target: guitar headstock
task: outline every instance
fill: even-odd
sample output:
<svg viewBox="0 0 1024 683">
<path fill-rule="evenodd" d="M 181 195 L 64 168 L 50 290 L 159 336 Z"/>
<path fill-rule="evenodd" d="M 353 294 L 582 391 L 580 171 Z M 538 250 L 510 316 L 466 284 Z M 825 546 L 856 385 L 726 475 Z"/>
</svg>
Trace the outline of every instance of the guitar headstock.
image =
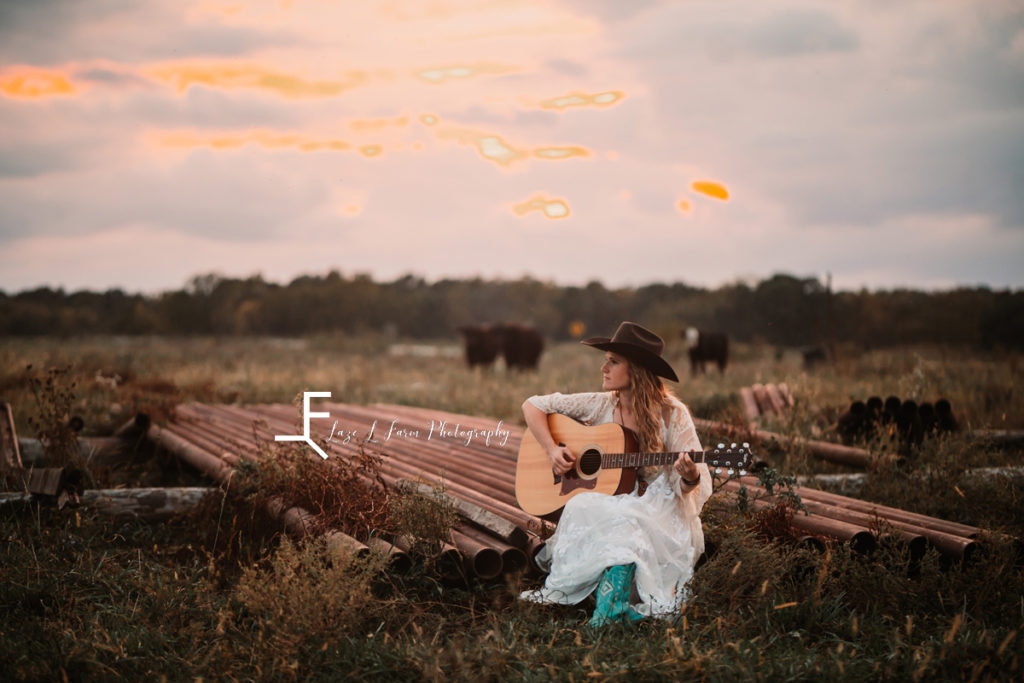
<svg viewBox="0 0 1024 683">
<path fill-rule="evenodd" d="M 719 443 L 716 448 L 706 452 L 705 461 L 715 474 L 722 474 L 723 470 L 730 476 L 736 474 L 745 475 L 752 464 L 753 455 L 748 442 L 740 445 L 733 443 L 727 447 L 724 443 Z"/>
</svg>

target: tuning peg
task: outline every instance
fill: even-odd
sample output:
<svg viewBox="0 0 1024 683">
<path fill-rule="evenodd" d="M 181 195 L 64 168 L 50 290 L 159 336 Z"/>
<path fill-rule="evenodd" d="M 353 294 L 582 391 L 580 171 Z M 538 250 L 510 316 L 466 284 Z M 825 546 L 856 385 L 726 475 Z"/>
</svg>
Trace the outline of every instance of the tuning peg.
<svg viewBox="0 0 1024 683">
<path fill-rule="evenodd" d="M 737 444 L 734 442 L 732 442 L 730 448 L 733 449 L 737 448 Z"/>
<path fill-rule="evenodd" d="M 725 447 L 724 443 L 718 443 L 717 448 L 720 449 L 724 448 Z"/>
<path fill-rule="evenodd" d="M 745 469 L 740 469 L 739 472 L 740 476 L 746 476 L 747 472 Z"/>
<path fill-rule="evenodd" d="M 734 474 L 735 474 L 735 472 L 731 467 L 728 471 L 728 473 L 730 476 Z"/>
<path fill-rule="evenodd" d="M 715 474 L 721 474 L 722 470 L 721 467 L 716 467 L 714 471 L 715 471 Z"/>
<path fill-rule="evenodd" d="M 743 448 L 748 449 L 750 448 L 750 446 L 749 442 L 745 442 L 742 444 Z"/>
</svg>

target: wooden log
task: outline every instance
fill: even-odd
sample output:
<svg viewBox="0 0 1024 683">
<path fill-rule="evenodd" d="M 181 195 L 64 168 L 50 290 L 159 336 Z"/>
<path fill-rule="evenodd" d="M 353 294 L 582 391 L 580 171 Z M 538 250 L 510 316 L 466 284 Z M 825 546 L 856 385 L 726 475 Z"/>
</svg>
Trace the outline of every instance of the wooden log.
<svg viewBox="0 0 1024 683">
<path fill-rule="evenodd" d="M 130 489 L 86 489 L 79 495 L 78 506 L 114 516 L 125 516 L 150 520 L 162 520 L 190 512 L 208 495 L 223 495 L 222 491 L 215 487 L 184 487 L 166 488 L 150 487 Z M 36 497 L 29 493 L 0 493 L 0 504 L 34 501 Z"/>
<path fill-rule="evenodd" d="M 997 446 L 1016 446 L 1024 443 L 1024 430 L 971 430 L 968 434 L 973 439 Z"/>
<path fill-rule="evenodd" d="M 855 493 L 861 489 L 868 478 L 868 473 L 856 473 L 801 475 L 797 477 L 797 483 L 802 486 L 810 485 L 815 486 L 823 486 L 834 487 L 845 493 Z"/>
</svg>

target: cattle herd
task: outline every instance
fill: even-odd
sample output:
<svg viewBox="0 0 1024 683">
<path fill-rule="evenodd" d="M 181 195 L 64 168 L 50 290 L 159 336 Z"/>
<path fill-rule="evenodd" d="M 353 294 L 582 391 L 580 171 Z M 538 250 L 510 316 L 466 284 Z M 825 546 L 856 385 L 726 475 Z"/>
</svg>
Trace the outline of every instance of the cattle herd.
<svg viewBox="0 0 1024 683">
<path fill-rule="evenodd" d="M 459 327 L 458 331 L 463 338 L 467 363 L 471 367 L 489 367 L 494 364 L 499 355 L 503 357 L 506 367 L 518 370 L 535 370 L 544 346 L 544 338 L 538 330 L 530 325 L 515 323 L 496 323 L 498 324 L 464 325 Z"/>
<path fill-rule="evenodd" d="M 536 370 L 544 345 L 544 337 L 534 326 L 520 323 L 494 323 L 490 324 L 462 325 L 457 329 L 463 340 L 466 361 L 469 367 L 491 367 L 500 355 L 508 368 L 518 370 Z M 728 360 L 729 343 L 725 333 L 700 330 L 691 327 L 684 330 L 681 335 L 686 339 L 692 374 L 704 373 L 708 363 L 716 364 L 720 372 L 724 373 Z"/>
</svg>

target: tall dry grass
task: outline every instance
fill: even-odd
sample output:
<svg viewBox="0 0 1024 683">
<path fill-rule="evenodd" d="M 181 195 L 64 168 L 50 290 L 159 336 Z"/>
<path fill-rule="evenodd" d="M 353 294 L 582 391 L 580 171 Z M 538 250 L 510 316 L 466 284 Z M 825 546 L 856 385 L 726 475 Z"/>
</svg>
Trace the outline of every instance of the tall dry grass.
<svg viewBox="0 0 1024 683">
<path fill-rule="evenodd" d="M 98 516 L 86 509 L 0 505 L 0 676 L 5 680 L 211 679 L 574 680 L 597 678 L 653 680 L 1019 680 L 1024 643 L 1024 579 L 1018 547 L 1001 535 L 984 539 L 984 552 L 969 564 L 951 563 L 933 551 L 913 560 L 900 545 L 885 543 L 868 556 L 837 545 L 815 554 L 764 530 L 778 519 L 745 515 L 713 498 L 703 517 L 714 550 L 696 571 L 693 598 L 676 619 L 594 630 L 585 627 L 586 606 L 551 608 L 518 602 L 514 596 L 537 577 L 511 577 L 490 583 L 446 581 L 424 560 L 405 576 L 381 570 L 381 559 L 333 555 L 320 540 L 285 541 L 253 497 L 217 494 L 188 517 L 160 524 Z M 334 400 L 357 403 L 396 402 L 518 421 L 522 398 L 538 392 L 592 390 L 598 386 L 599 354 L 570 343 L 549 349 L 537 374 L 471 371 L 450 355 L 391 355 L 383 338 L 321 337 L 307 340 L 157 339 L 6 340 L 0 346 L 0 384 L 24 434 L 39 415 L 25 368 L 71 367 L 66 379 L 77 383 L 69 411 L 82 416 L 88 433 L 105 433 L 140 409 L 158 416 L 179 400 L 289 402 L 304 390 L 332 390 Z M 741 346 L 725 377 L 686 378 L 681 349 L 669 349 L 684 378 L 676 390 L 698 415 L 724 420 L 740 415 L 736 391 L 754 382 L 787 382 L 798 400 L 792 415 L 766 427 L 795 435 L 829 438 L 837 415 L 852 399 L 891 394 L 922 400 L 946 396 L 966 425 L 975 428 L 1024 429 L 1017 358 L 965 357 L 938 349 L 871 352 L 807 373 L 794 354 Z M 926 441 L 904 469 L 876 469 L 864 487 L 866 497 L 1022 536 L 1021 485 L 1010 479 L 969 479 L 966 466 L 1022 463 L 1020 448 L 980 448 L 964 435 Z M 772 453 L 774 467 L 789 474 L 837 471 L 803 453 Z M 174 462 L 141 462 L 152 479 L 179 480 Z M 103 485 L 132 484 L 139 476 L 129 469 L 107 472 Z M 259 474 L 286 483 L 309 474 L 285 469 Z M 428 512 L 412 503 L 397 515 L 422 520 Z"/>
</svg>

